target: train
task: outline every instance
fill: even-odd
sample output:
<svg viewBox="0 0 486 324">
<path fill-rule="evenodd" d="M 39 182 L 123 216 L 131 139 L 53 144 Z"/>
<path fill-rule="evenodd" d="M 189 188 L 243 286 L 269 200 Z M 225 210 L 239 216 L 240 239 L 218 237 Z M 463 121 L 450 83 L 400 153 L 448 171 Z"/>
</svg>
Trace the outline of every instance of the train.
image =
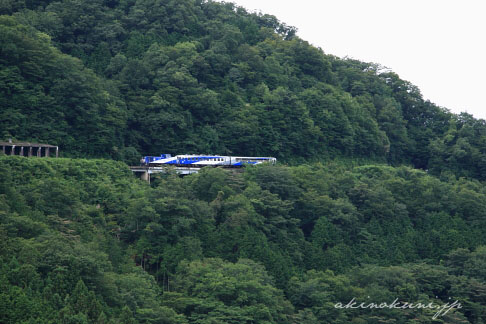
<svg viewBox="0 0 486 324">
<path fill-rule="evenodd" d="M 162 154 L 159 156 L 146 156 L 141 159 L 141 164 L 144 166 L 158 167 L 162 166 L 193 167 L 215 166 L 230 167 L 241 167 L 247 165 L 255 165 L 265 163 L 275 164 L 277 160 L 273 157 L 248 157 L 234 156 L 212 155 L 181 155 L 171 156 L 171 154 Z"/>
</svg>

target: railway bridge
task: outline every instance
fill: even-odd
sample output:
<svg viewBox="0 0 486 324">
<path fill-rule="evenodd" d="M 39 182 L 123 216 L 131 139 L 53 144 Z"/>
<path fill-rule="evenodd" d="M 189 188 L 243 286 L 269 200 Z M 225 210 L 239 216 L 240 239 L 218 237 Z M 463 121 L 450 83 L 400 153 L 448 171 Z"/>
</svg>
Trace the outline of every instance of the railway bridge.
<svg viewBox="0 0 486 324">
<path fill-rule="evenodd" d="M 201 170 L 201 167 L 183 167 L 179 166 L 175 167 L 171 166 L 158 167 L 148 166 L 130 166 L 130 170 L 136 175 L 140 175 L 141 179 L 150 182 L 151 174 L 161 173 L 174 172 L 182 176 L 197 173 Z M 224 167 L 223 169 L 234 172 L 241 172 L 244 170 L 241 168 L 234 168 Z"/>
</svg>

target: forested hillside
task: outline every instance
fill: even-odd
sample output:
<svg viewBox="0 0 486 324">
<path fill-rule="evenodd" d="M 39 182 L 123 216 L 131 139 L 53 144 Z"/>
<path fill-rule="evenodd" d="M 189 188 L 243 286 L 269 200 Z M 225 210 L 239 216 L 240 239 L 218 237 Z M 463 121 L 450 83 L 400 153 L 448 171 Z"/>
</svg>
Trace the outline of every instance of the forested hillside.
<svg viewBox="0 0 486 324">
<path fill-rule="evenodd" d="M 0 156 L 0 324 L 34 324 L 298 324 L 455 323 L 485 324 L 486 314 L 486 123 L 467 114 L 456 115 L 423 99 L 418 88 L 378 64 L 334 57 L 298 38 L 296 29 L 267 14 L 251 13 L 232 4 L 201 0 L 0 0 L 0 138 L 60 145 L 62 159 Z M 236 172 L 206 167 L 198 174 L 182 177 L 170 173 L 156 176 L 150 184 L 135 178 L 126 164 L 137 163 L 142 155 L 205 153 L 251 156 L 276 156 L 278 165 L 249 167 Z M 337 309 L 335 304 L 353 301 L 377 303 L 399 301 L 444 306 L 457 300 L 463 307 L 434 318 L 433 309 Z"/>
<path fill-rule="evenodd" d="M 0 156 L 0 265 L 0 323 L 296 323 L 482 323 L 486 318 L 484 303 L 486 299 L 486 191 L 480 182 L 463 180 L 444 182 L 419 171 L 404 167 L 396 168 L 380 165 L 349 167 L 339 164 L 290 167 L 264 166 L 246 169 L 244 173 L 232 173 L 219 169 L 204 169 L 201 173 L 183 178 L 168 173 L 150 185 L 134 178 L 125 164 L 100 160 L 43 159 Z M 403 301 L 442 304 L 458 299 L 464 307 L 433 320 L 433 310 L 342 310 L 333 308 L 337 302 L 348 303 L 352 298 L 391 303 L 396 297 Z"/>
<path fill-rule="evenodd" d="M 486 178 L 486 124 L 466 114 L 455 115 L 424 100 L 416 87 L 376 64 L 340 59 L 324 53 L 298 37 L 294 28 L 278 21 L 274 16 L 251 13 L 232 4 L 198 0 L 109 0 L 19 1 L 1 2 L 0 37 L 0 137 L 46 142 L 60 146 L 66 157 L 107 157 L 134 163 L 142 155 L 166 153 L 203 153 L 272 156 L 287 162 L 321 160 L 337 156 L 370 158 L 377 161 L 386 161 L 395 165 L 405 163 L 438 174 L 444 172 L 481 179 Z"/>
</svg>

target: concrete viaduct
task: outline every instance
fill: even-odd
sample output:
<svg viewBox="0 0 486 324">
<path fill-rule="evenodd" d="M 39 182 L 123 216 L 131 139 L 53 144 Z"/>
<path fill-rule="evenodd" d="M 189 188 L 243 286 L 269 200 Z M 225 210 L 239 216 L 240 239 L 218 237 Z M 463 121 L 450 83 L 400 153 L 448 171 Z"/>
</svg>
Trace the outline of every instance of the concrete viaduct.
<svg viewBox="0 0 486 324">
<path fill-rule="evenodd" d="M 0 142 L 0 146 L 2 147 L 2 152 L 7 155 L 13 155 L 30 157 L 34 156 L 39 157 L 59 157 L 59 147 L 54 145 L 44 144 L 25 142 L 15 142 L 10 141 L 6 142 Z"/>
</svg>

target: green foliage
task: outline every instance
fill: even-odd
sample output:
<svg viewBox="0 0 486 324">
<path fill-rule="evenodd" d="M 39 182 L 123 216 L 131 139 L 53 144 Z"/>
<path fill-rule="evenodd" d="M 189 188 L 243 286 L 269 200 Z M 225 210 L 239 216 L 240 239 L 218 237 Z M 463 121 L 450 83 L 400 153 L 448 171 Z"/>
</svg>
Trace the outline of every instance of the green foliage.
<svg viewBox="0 0 486 324">
<path fill-rule="evenodd" d="M 431 311 L 371 310 L 367 311 L 337 309 L 334 305 L 356 299 L 391 303 L 396 297 L 404 301 L 445 304 L 453 297 L 466 307 L 441 318 L 445 323 L 476 323 L 484 320 L 485 254 L 485 190 L 478 181 L 450 179 L 446 182 L 411 168 L 380 165 L 349 166 L 342 162 L 291 167 L 265 165 L 234 172 L 210 168 L 183 178 L 170 174 L 161 175 L 151 186 L 133 177 L 125 164 L 106 160 L 54 159 L 5 156 L 0 158 L 1 173 L 0 251 L 1 323 L 8 323 L 284 323 L 310 322 L 325 323 L 348 323 L 354 318 L 360 323 L 417 318 L 423 323 L 433 323 Z"/>
<path fill-rule="evenodd" d="M 254 322 L 263 323 L 289 323 L 288 315 L 292 313 L 292 305 L 284 299 L 283 293 L 272 286 L 272 280 L 262 266 L 250 260 L 241 259 L 236 263 L 230 263 L 224 262 L 220 259 L 205 259 L 189 263 L 185 262 L 181 263 L 173 286 L 176 293 L 167 294 L 168 303 L 175 305 L 188 317 L 190 323 L 250 323 Z M 181 294 L 189 296 L 189 298 L 181 298 Z"/>
<path fill-rule="evenodd" d="M 21 1 L 0 7 L 3 16 L 1 22 L 0 95 L 0 137 L 43 142 L 59 145 L 64 156 L 107 157 L 135 164 L 140 155 L 157 155 L 162 152 L 179 153 L 213 153 L 238 155 L 273 156 L 290 163 L 328 159 L 338 156 L 366 158 L 395 165 L 409 163 L 433 173 L 483 179 L 486 166 L 483 149 L 486 125 L 466 114 L 456 116 L 424 100 L 417 88 L 381 66 L 327 55 L 296 36 L 296 30 L 272 16 L 249 12 L 233 4 L 208 1 L 74 1 Z"/>
<path fill-rule="evenodd" d="M 417 88 L 379 65 L 329 56 L 296 36 L 296 29 L 267 14 L 251 13 L 231 3 L 189 0 L 90 0 L 36 1 L 0 1 L 0 76 L 0 138 L 57 144 L 65 157 L 109 158 L 136 165 L 141 154 L 180 153 L 213 153 L 237 155 L 273 156 L 295 167 L 266 165 L 232 172 L 211 168 L 181 179 L 175 174 L 158 175 L 150 185 L 134 178 L 125 163 L 106 160 L 20 158 L 0 155 L 0 323 L 165 323 L 334 323 L 486 323 L 486 252 L 486 191 L 485 122 L 466 114 L 455 115 L 423 99 Z M 396 297 L 403 301 L 444 304 L 455 298 L 464 306 L 434 321 L 432 310 L 336 309 L 335 304 L 353 300 L 391 303 Z"/>
<path fill-rule="evenodd" d="M 62 54 L 51 44 L 50 37 L 31 28 L 21 25 L 13 17 L 1 16 L 0 23 L 2 49 L 0 63 L 0 85 L 2 114 L 0 128 L 0 136 L 5 137 L 11 136 L 24 140 L 47 142 L 68 148 L 67 153 L 78 155 L 83 154 L 89 156 L 114 156 L 114 147 L 124 146 L 119 127 L 125 124 L 127 115 L 124 104 L 115 95 L 116 90 L 104 85 L 102 80 L 91 71 L 86 69 L 80 61 L 67 55 Z"/>
</svg>

